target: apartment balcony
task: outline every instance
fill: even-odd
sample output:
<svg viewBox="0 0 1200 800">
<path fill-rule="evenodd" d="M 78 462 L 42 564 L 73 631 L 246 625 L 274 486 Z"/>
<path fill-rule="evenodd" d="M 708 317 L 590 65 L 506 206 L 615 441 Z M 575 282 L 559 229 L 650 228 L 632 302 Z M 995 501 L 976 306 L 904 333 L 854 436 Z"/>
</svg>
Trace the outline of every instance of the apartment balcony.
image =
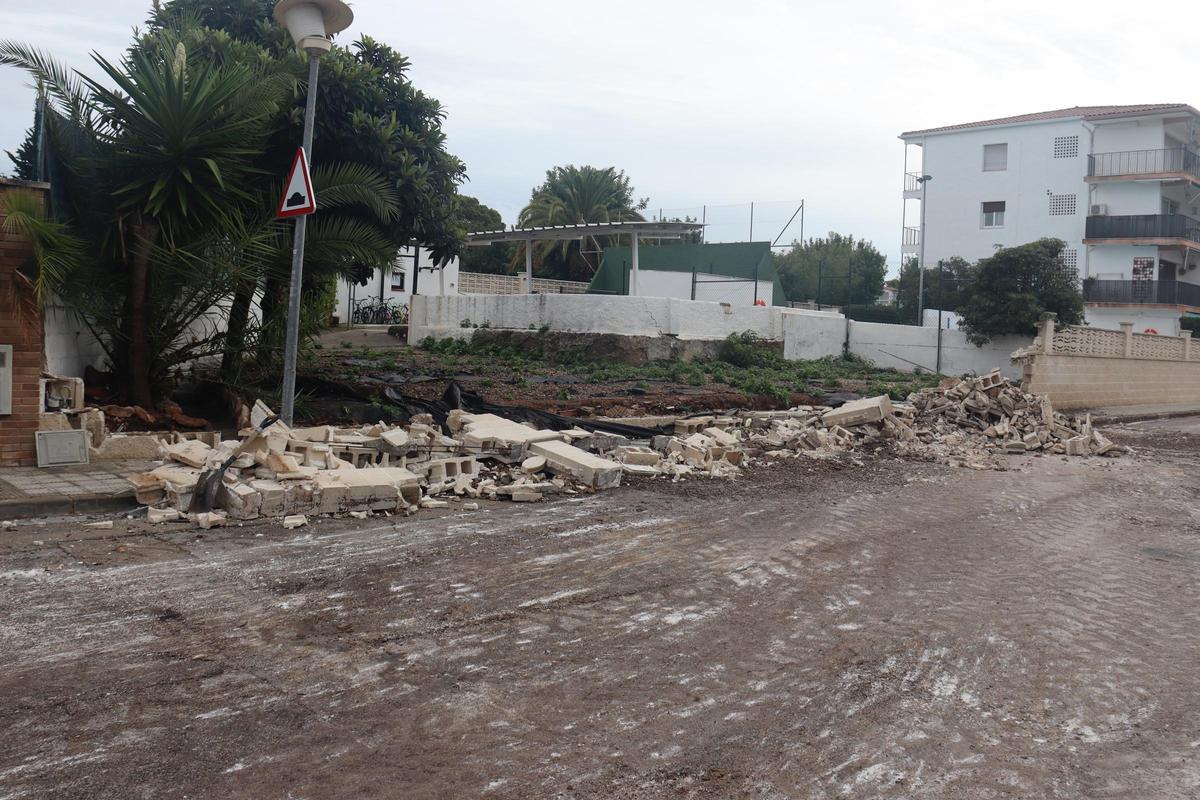
<svg viewBox="0 0 1200 800">
<path fill-rule="evenodd" d="M 1136 305 L 1151 304 L 1200 308 L 1200 285 L 1178 281 L 1128 280 L 1098 280 L 1088 279 L 1083 282 L 1083 294 L 1086 302 L 1096 304 Z"/>
<path fill-rule="evenodd" d="M 915 254 L 919 252 L 920 248 L 920 237 L 921 233 L 920 228 L 914 227 L 904 227 L 902 239 L 902 254 Z"/>
<path fill-rule="evenodd" d="M 1188 148 L 1176 147 L 1158 149 L 1115 152 L 1093 154 L 1088 157 L 1088 175 L 1086 180 L 1091 183 L 1115 181 L 1150 180 L 1182 180 L 1200 184 L 1200 155 Z"/>
<path fill-rule="evenodd" d="M 1086 221 L 1084 244 L 1157 245 L 1200 249 L 1200 221 L 1180 214 L 1152 214 L 1148 215 L 1114 215 L 1088 216 Z"/>
<path fill-rule="evenodd" d="M 903 187 L 903 197 L 906 199 L 919 199 L 921 196 L 921 184 L 918 179 L 921 177 L 921 173 L 905 173 Z"/>
</svg>

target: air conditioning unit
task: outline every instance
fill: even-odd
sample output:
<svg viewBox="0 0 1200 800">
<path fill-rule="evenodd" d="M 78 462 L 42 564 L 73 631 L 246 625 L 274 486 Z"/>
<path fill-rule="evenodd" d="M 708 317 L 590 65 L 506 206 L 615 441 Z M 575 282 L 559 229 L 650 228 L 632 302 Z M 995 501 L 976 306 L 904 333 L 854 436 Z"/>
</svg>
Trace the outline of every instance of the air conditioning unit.
<svg viewBox="0 0 1200 800">
<path fill-rule="evenodd" d="M 1106 204 L 1094 204 L 1090 206 L 1089 216 L 1104 216 L 1108 214 L 1108 208 Z"/>
<path fill-rule="evenodd" d="M 13 355 L 13 345 L 0 345 L 0 415 L 11 415 L 12 411 Z"/>
</svg>

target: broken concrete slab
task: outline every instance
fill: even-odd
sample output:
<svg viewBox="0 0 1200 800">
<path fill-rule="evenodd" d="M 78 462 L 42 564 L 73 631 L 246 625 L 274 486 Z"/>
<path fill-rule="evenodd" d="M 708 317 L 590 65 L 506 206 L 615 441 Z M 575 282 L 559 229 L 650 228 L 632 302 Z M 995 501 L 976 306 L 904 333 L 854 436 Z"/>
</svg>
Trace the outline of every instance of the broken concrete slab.
<svg viewBox="0 0 1200 800">
<path fill-rule="evenodd" d="M 548 468 L 556 472 L 569 474 L 587 485 L 597 489 L 612 488 L 620 485 L 621 475 L 621 465 L 617 462 L 602 458 L 565 442 L 557 441 L 532 442 L 529 447 L 532 452 L 546 458 Z"/>
<path fill-rule="evenodd" d="M 208 444 L 195 440 L 185 440 L 173 444 L 165 445 L 162 450 L 165 457 L 191 467 L 202 469 L 206 466 L 208 457 L 212 450 Z"/>
<path fill-rule="evenodd" d="M 826 412 L 821 417 L 823 424 L 828 428 L 839 426 L 845 428 L 872 423 L 881 422 L 883 418 L 892 414 L 892 406 L 890 398 L 885 395 L 875 397 L 865 398 L 848 402 L 837 408 Z"/>
</svg>

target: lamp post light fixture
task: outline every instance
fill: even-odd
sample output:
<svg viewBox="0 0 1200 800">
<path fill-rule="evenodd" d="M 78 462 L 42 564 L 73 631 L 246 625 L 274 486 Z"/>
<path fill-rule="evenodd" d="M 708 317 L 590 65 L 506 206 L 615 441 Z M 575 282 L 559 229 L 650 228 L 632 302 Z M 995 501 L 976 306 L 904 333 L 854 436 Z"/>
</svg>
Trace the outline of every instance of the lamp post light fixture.
<svg viewBox="0 0 1200 800">
<path fill-rule="evenodd" d="M 276 22 L 287 28 L 296 46 L 308 54 L 308 81 L 303 133 L 303 147 L 305 158 L 311 161 L 311 154 L 317 91 L 319 58 L 332 49 L 331 36 L 348 28 L 353 20 L 353 13 L 348 5 L 340 0 L 280 0 L 273 9 Z M 307 215 L 301 215 L 296 218 L 282 379 L 280 416 L 289 426 L 293 420 L 299 332 L 301 289 Z"/>
<path fill-rule="evenodd" d="M 921 208 L 918 274 L 919 278 L 918 287 L 918 309 L 917 322 L 918 326 L 923 326 L 923 286 L 925 255 L 926 225 L 926 197 L 927 183 L 932 180 L 932 175 L 923 174 L 916 179 L 921 187 Z"/>
</svg>

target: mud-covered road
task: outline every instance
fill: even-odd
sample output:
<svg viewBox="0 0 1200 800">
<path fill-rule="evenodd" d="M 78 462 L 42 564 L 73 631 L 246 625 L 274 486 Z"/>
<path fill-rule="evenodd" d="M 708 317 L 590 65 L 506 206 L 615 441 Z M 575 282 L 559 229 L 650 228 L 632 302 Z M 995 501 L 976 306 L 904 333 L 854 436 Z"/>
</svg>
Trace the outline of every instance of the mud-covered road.
<svg viewBox="0 0 1200 800">
<path fill-rule="evenodd" d="M 732 482 L 652 483 L 543 505 L 485 504 L 484 510 L 400 519 L 322 521 L 295 532 L 262 525 L 206 532 L 133 526 L 86 534 L 75 525 L 23 527 L 0 541 L 0 798 L 1088 798 L 1193 798 L 1200 795 L 1200 536 L 1195 434 L 1159 422 L 1118 435 L 1141 449 L 1133 459 L 1014 458 L 1012 472 L 975 472 L 873 457 L 836 467 L 799 461 Z"/>
</svg>

